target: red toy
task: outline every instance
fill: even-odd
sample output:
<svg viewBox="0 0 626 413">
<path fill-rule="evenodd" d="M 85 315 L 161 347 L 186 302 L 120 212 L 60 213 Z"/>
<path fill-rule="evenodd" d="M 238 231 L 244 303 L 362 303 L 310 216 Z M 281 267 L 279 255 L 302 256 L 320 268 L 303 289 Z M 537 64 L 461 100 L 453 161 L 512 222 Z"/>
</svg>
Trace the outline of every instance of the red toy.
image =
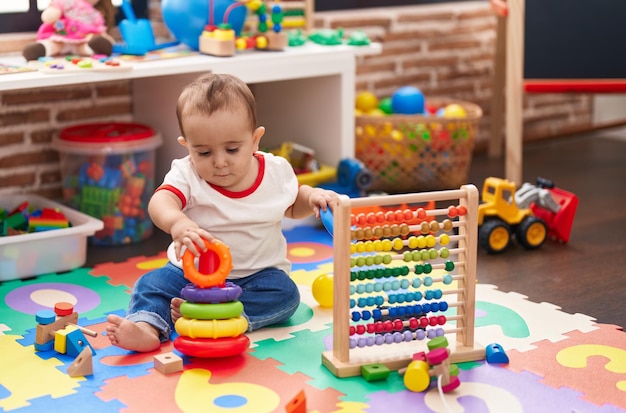
<svg viewBox="0 0 626 413">
<path fill-rule="evenodd" d="M 544 220 L 548 227 L 548 236 L 553 239 L 560 242 L 567 243 L 569 240 L 571 230 L 578 203 L 578 199 L 576 195 L 556 187 L 547 188 L 555 202 L 560 206 L 559 211 L 555 213 L 535 203 L 531 203 L 530 207 L 534 215 Z"/>
</svg>

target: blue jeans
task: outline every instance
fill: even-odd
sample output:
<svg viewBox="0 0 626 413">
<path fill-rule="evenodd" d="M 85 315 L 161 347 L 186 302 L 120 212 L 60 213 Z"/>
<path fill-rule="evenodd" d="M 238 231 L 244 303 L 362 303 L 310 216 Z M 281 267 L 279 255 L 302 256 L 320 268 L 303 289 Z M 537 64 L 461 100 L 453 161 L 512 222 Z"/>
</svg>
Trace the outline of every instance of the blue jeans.
<svg viewBox="0 0 626 413">
<path fill-rule="evenodd" d="M 242 293 L 239 299 L 244 307 L 244 315 L 249 322 L 248 332 L 273 324 L 281 323 L 289 319 L 295 312 L 300 302 L 300 296 L 296 285 L 290 277 L 283 271 L 276 268 L 268 268 L 244 278 L 227 280 L 242 287 Z M 134 285 L 126 318 L 134 322 L 145 322 L 156 328 L 160 333 L 161 342 L 169 340 L 174 328 L 171 318 L 170 302 L 173 297 L 180 297 L 181 290 L 190 282 L 184 276 L 183 270 L 169 262 L 165 266 L 144 274 Z"/>
</svg>

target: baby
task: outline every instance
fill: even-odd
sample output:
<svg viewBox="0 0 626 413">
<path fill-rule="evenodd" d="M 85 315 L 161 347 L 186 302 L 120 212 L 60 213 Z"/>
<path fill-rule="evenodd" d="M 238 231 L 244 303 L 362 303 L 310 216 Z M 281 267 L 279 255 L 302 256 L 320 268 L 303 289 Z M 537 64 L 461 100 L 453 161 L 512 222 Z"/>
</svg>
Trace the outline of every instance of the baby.
<svg viewBox="0 0 626 413">
<path fill-rule="evenodd" d="M 339 199 L 335 192 L 299 184 L 292 167 L 285 158 L 259 151 L 259 144 L 266 128 L 257 125 L 255 99 L 247 85 L 236 77 L 220 74 L 207 74 L 195 80 L 182 91 L 177 103 L 177 114 L 181 135 L 177 141 L 188 149 L 188 156 L 173 161 L 171 168 L 149 202 L 148 211 L 155 225 L 171 235 L 175 261 L 142 276 L 134 285 L 127 316 L 109 315 L 106 332 L 112 344 L 130 350 L 145 352 L 154 350 L 171 337 L 174 322 L 180 317 L 181 289 L 189 283 L 178 263 L 185 248 L 198 257 L 207 249 L 203 240 L 218 239 L 230 248 L 233 265 L 228 281 L 240 286 L 243 292 L 239 299 L 244 305 L 244 316 L 248 321 L 249 331 L 288 320 L 298 307 L 300 299 L 297 287 L 289 275 L 291 265 L 287 258 L 287 244 L 282 232 L 281 222 L 284 217 L 299 219 L 331 209 Z"/>
</svg>

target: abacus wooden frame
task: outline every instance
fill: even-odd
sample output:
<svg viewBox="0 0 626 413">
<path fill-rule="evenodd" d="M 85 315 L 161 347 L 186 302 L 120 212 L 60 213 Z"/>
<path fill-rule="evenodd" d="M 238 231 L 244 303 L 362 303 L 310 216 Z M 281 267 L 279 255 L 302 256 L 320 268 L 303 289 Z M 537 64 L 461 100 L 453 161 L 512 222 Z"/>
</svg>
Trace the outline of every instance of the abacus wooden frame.
<svg viewBox="0 0 626 413">
<path fill-rule="evenodd" d="M 457 328 L 462 331 L 455 333 L 455 340 L 450 340 L 451 362 L 461 362 L 485 359 L 485 347 L 474 342 L 474 323 L 478 217 L 477 217 L 479 193 L 475 185 L 464 185 L 460 189 L 407 194 L 376 196 L 357 198 L 342 197 L 339 205 L 333 209 L 333 239 L 334 255 L 333 296 L 333 349 L 322 353 L 322 362 L 336 377 L 347 377 L 361 375 L 361 365 L 376 363 L 381 363 L 391 370 L 397 370 L 406 367 L 411 359 L 411 354 L 386 355 L 383 359 L 374 357 L 366 361 L 360 360 L 351 360 L 349 340 L 350 260 L 351 212 L 353 208 L 410 204 L 456 200 L 467 209 L 467 213 L 459 218 L 458 258 L 462 263 L 464 277 L 459 284 L 459 289 L 463 289 L 462 299 L 463 305 L 457 308 L 457 315 L 463 318 L 457 321 Z M 440 215 L 444 212 L 435 209 L 426 211 L 428 215 Z M 422 351 L 418 345 L 414 352 Z"/>
</svg>

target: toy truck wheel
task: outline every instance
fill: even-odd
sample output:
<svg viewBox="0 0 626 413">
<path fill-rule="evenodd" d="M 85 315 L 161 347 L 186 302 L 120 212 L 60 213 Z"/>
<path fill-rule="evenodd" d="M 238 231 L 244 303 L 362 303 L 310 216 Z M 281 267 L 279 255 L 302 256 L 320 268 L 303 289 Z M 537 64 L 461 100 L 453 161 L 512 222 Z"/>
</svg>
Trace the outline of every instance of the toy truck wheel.
<svg viewBox="0 0 626 413">
<path fill-rule="evenodd" d="M 511 232 L 509 225 L 500 219 L 490 219 L 492 220 L 485 221 L 481 227 L 480 225 L 478 237 L 479 245 L 490 254 L 495 254 L 503 252 L 506 249 L 510 242 Z"/>
<path fill-rule="evenodd" d="M 538 249 L 544 242 L 546 240 L 548 231 L 545 222 L 540 218 L 533 216 L 528 216 L 520 223 L 516 230 L 516 241 L 526 249 Z"/>
<path fill-rule="evenodd" d="M 372 186 L 374 179 L 372 172 L 367 169 L 364 169 L 357 173 L 355 180 L 355 184 L 357 188 L 363 191 L 367 190 Z"/>
</svg>

